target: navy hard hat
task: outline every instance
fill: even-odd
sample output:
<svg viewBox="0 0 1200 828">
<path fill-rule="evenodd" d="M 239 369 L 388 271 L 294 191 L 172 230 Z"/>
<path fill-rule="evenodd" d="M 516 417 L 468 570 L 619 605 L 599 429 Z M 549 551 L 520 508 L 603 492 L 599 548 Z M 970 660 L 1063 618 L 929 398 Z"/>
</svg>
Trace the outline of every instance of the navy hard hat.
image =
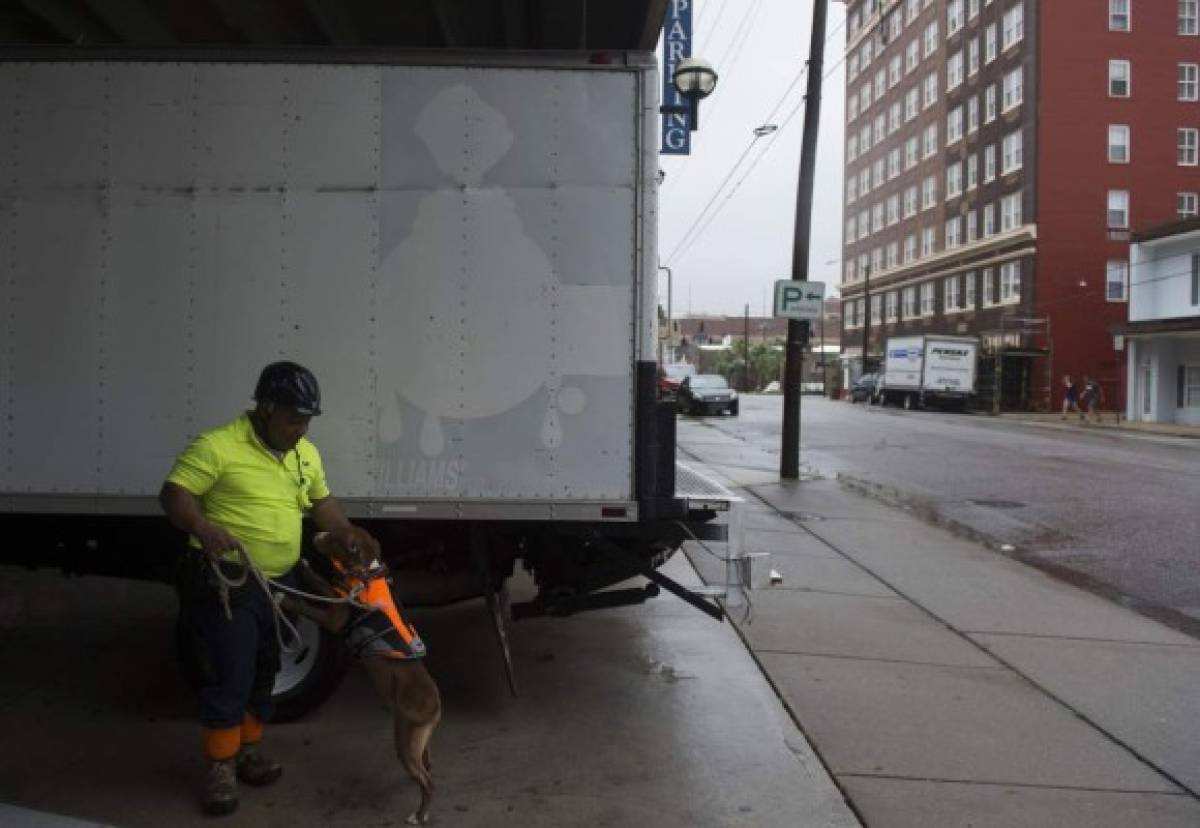
<svg viewBox="0 0 1200 828">
<path fill-rule="evenodd" d="M 298 414 L 306 416 L 316 416 L 320 414 L 320 391 L 316 377 L 312 372 L 300 365 L 289 361 L 280 361 L 268 365 L 262 370 L 254 391 L 254 399 L 260 403 L 268 402 L 290 406 L 296 409 Z"/>
</svg>

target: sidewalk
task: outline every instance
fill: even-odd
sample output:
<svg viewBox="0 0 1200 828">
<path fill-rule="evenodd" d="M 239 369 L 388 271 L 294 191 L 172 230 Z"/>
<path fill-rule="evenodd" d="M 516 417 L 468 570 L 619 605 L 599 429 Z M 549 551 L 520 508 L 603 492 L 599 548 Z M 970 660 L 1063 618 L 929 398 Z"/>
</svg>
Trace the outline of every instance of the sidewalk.
<svg viewBox="0 0 1200 828">
<path fill-rule="evenodd" d="M 753 591 L 753 620 L 736 623 L 746 643 L 867 828 L 1010 828 L 1055 826 L 1097 828 L 1196 828 L 1200 819 L 1200 642 L 924 523 L 903 511 L 857 496 L 827 478 L 780 484 L 751 446 L 715 431 L 680 429 L 680 449 L 747 496 L 746 552 L 768 552 L 783 584 Z M 688 555 L 710 584 L 725 577 L 720 563 L 689 543 Z"/>
<path fill-rule="evenodd" d="M 1064 420 L 1060 412 L 1004 412 L 999 415 L 1001 420 L 1012 420 L 1042 425 L 1069 428 L 1082 428 L 1150 434 L 1164 436 L 1200 439 L 1200 426 L 1138 422 L 1125 419 L 1123 413 L 1119 419 L 1115 411 L 1103 411 L 1100 422 L 1092 420 L 1085 423 L 1080 421 L 1078 414 L 1072 413 Z"/>
</svg>

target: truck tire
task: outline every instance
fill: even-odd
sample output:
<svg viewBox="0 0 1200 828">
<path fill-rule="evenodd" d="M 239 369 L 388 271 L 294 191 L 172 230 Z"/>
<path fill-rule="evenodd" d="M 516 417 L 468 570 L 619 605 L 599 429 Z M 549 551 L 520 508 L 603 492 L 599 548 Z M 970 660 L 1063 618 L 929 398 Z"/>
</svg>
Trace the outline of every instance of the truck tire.
<svg viewBox="0 0 1200 828">
<path fill-rule="evenodd" d="M 281 652 L 281 668 L 276 680 L 273 695 L 275 707 L 274 722 L 286 722 L 297 720 L 326 701 L 344 678 L 351 660 L 350 654 L 340 637 L 324 631 L 309 619 L 301 619 L 295 624 L 303 639 L 303 645 L 298 653 Z M 207 668 L 202 651 L 184 619 L 181 615 L 176 622 L 176 638 L 181 674 L 186 684 L 195 692 L 203 685 Z"/>
<path fill-rule="evenodd" d="M 311 619 L 301 618 L 295 623 L 304 642 L 297 653 L 281 652 L 281 668 L 276 677 L 273 698 L 275 709 L 274 722 L 287 722 L 296 720 L 323 704 L 336 689 L 344 678 L 352 658 L 341 638 L 320 628 Z"/>
</svg>

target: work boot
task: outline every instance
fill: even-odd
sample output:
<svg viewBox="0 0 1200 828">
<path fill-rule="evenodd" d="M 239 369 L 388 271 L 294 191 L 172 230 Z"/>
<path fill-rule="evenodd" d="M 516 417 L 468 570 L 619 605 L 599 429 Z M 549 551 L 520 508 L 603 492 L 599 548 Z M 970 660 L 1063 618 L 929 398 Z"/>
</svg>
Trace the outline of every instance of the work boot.
<svg viewBox="0 0 1200 828">
<path fill-rule="evenodd" d="M 210 815 L 226 815 L 235 811 L 238 805 L 237 785 L 234 759 L 210 761 L 208 772 L 201 797 L 201 805 L 204 812 Z"/>
<path fill-rule="evenodd" d="M 241 745 L 236 757 L 236 770 L 237 778 L 242 782 L 249 785 L 259 787 L 270 785 L 279 779 L 282 773 L 282 768 L 279 763 L 262 755 L 257 744 Z"/>
</svg>

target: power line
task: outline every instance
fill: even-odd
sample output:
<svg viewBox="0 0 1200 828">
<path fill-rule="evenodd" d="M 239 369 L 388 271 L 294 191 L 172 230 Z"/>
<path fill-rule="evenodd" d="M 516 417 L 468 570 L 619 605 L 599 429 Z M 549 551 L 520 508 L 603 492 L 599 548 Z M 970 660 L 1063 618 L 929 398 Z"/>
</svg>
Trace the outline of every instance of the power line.
<svg viewBox="0 0 1200 828">
<path fill-rule="evenodd" d="M 720 197 L 722 190 L 761 137 L 756 135 L 734 163 L 721 183 L 668 256 L 666 260 L 671 262 L 682 247 L 690 247 L 695 238 L 696 230 L 704 220 L 705 215 L 714 202 Z M 809 62 L 805 61 L 766 118 L 762 123 L 770 123 L 797 83 L 807 74 Z M 803 96 L 773 135 L 763 153 L 767 151 L 802 105 L 804 100 Z M 822 85 L 846 59 L 844 55 L 822 79 Z M 832 40 L 845 24 L 844 19 L 827 37 L 826 42 Z M 734 191 L 745 179 L 744 175 L 735 186 Z M 761 157 L 761 154 L 752 164 L 751 171 Z M 703 230 L 711 224 L 711 220 L 704 223 Z M 722 204 L 727 203 L 728 197 Z"/>
</svg>

